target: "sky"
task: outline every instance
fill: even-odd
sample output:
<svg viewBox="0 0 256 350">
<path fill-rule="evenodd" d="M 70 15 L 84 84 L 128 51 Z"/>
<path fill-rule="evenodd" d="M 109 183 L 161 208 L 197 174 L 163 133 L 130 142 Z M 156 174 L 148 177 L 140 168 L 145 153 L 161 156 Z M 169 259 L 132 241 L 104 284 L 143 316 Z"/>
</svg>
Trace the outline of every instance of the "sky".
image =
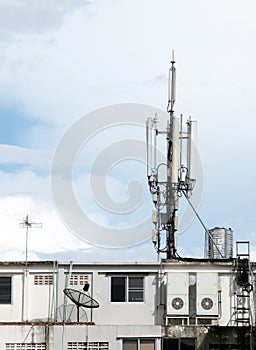
<svg viewBox="0 0 256 350">
<path fill-rule="evenodd" d="M 199 192 L 196 203 L 199 214 L 207 227 L 232 227 L 235 240 L 250 240 L 252 258 L 256 260 L 256 205 L 254 180 L 256 176 L 255 150 L 256 108 L 255 102 L 256 60 L 255 38 L 256 24 L 254 17 L 256 6 L 253 0 L 238 1 L 172 0 L 74 0 L 0 0 L 0 237 L 0 260 L 19 260 L 25 257 L 25 230 L 20 225 L 28 214 L 31 222 L 42 223 L 42 228 L 30 228 L 28 243 L 29 259 L 45 259 L 95 261 L 145 260 L 156 261 L 157 256 L 150 240 L 151 230 L 150 218 L 152 206 L 147 184 L 144 153 L 145 139 L 144 121 L 155 110 L 165 111 L 167 103 L 167 79 L 172 51 L 174 49 L 177 72 L 177 86 L 175 110 L 178 117 L 182 112 L 184 120 L 190 116 L 198 122 L 198 137 L 197 144 L 201 169 L 198 173 Z M 189 212 L 189 223 L 178 232 L 178 251 L 181 256 L 202 257 L 204 253 L 204 230 Z M 65 195 L 67 187 L 73 191 L 84 217 L 90 218 L 87 223 L 81 221 L 82 236 L 68 223 L 67 217 L 76 222 L 78 217 L 72 217 L 71 204 Z M 69 161 L 70 171 L 56 180 L 54 171 Z M 105 111 L 120 114 L 116 119 L 109 119 Z M 181 224 L 186 204 L 181 201 Z"/>
</svg>

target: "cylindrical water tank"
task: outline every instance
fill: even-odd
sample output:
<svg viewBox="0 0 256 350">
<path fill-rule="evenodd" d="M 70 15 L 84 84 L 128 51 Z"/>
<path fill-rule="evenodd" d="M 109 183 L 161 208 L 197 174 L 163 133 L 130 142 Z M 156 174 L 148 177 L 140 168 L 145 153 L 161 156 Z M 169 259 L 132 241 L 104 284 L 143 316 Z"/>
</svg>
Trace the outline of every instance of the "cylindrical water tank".
<svg viewBox="0 0 256 350">
<path fill-rule="evenodd" d="M 233 257 L 233 232 L 231 228 L 222 228 L 216 227 L 214 228 L 209 230 L 211 237 L 208 234 L 208 258 L 217 259 L 223 258 L 227 259 Z"/>
</svg>

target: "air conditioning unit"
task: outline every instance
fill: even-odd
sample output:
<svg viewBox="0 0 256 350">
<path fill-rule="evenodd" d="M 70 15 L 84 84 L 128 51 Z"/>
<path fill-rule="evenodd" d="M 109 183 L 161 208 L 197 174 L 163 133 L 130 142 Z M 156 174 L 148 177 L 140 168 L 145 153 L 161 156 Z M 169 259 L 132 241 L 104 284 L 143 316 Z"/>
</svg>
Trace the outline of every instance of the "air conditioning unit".
<svg viewBox="0 0 256 350">
<path fill-rule="evenodd" d="M 197 274 L 197 316 L 214 316 L 218 315 L 218 274 L 213 272 L 203 272 Z"/>
<path fill-rule="evenodd" d="M 197 315 L 202 316 L 214 316 L 218 315 L 218 311 L 217 296 L 215 295 L 198 295 L 197 302 Z"/>
<path fill-rule="evenodd" d="M 167 315 L 182 315 L 186 316 L 189 312 L 188 304 L 188 293 L 189 281 L 189 277 L 188 273 L 182 272 L 172 272 L 167 274 L 167 280 Z"/>
<path fill-rule="evenodd" d="M 168 315 L 188 315 L 188 295 L 168 295 L 167 312 Z"/>
</svg>

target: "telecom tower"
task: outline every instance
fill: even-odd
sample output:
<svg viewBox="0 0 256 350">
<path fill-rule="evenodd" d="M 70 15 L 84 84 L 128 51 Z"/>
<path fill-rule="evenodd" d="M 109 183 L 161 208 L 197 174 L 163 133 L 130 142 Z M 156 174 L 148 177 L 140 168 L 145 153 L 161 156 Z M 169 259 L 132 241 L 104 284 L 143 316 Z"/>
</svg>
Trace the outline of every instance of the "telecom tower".
<svg viewBox="0 0 256 350">
<path fill-rule="evenodd" d="M 157 116 L 148 118 L 146 122 L 147 154 L 147 174 L 149 186 L 155 208 L 152 213 L 152 221 L 154 225 L 152 233 L 152 240 L 158 253 L 166 253 L 166 259 L 172 259 L 178 257 L 176 244 L 175 233 L 178 229 L 178 217 L 179 199 L 183 194 L 187 200 L 191 195 L 195 185 L 196 150 L 195 146 L 197 126 L 197 122 L 189 118 L 186 123 L 186 128 L 183 129 L 182 122 L 182 114 L 179 118 L 175 116 L 174 108 L 176 97 L 176 71 L 174 58 L 173 54 L 168 76 L 168 101 L 167 110 L 168 114 L 167 127 L 165 131 L 159 131 L 157 125 Z M 165 164 L 161 163 L 157 165 L 157 136 L 161 134 L 166 135 L 167 150 L 166 151 L 166 160 Z M 163 182 L 159 177 L 159 171 L 161 167 L 165 167 L 165 178 Z"/>
</svg>

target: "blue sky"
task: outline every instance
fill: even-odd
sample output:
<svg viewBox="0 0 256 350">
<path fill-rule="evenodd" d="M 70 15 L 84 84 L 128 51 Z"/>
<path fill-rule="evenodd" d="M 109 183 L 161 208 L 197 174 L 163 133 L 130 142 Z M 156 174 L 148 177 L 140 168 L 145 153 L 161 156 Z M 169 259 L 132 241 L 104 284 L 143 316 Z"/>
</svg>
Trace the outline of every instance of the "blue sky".
<svg viewBox="0 0 256 350">
<path fill-rule="evenodd" d="M 1 142 L 4 144 L 17 145 L 26 147 L 30 144 L 29 135 L 30 131 L 32 130 L 36 123 L 33 119 L 31 120 L 26 117 L 26 112 L 21 110 L 23 109 L 14 103 L 9 105 L 4 105 L 4 101 L 1 104 L 1 123 L 2 127 L 0 133 Z"/>
<path fill-rule="evenodd" d="M 198 147 L 203 168 L 203 196 L 199 211 L 207 227 L 225 226 L 234 228 L 235 239 L 250 240 L 253 253 L 256 247 L 255 191 L 254 182 L 256 175 L 255 151 L 256 147 L 255 134 L 256 121 L 255 92 L 256 73 L 255 69 L 256 51 L 253 44 L 256 32 L 254 1 L 218 0 L 213 2 L 201 0 L 190 1 L 120 0 L 78 0 L 48 0 L 33 2 L 26 0 L 0 0 L 0 204 L 1 218 L 0 222 L 1 236 L 0 248 L 2 259 L 20 259 L 24 257 L 25 238 L 18 224 L 27 213 L 36 221 L 43 223 L 43 228 L 29 234 L 30 258 L 54 258 L 69 260 L 77 257 L 92 260 L 155 260 L 156 256 L 150 241 L 126 250 L 100 249 L 78 239 L 67 229 L 59 217 L 52 199 L 50 169 L 55 150 L 65 132 L 84 115 L 104 106 L 122 103 L 139 103 L 165 110 L 167 98 L 167 74 L 172 49 L 174 49 L 177 63 L 177 95 L 176 112 L 198 119 Z M 81 151 L 73 185 L 81 203 L 95 220 L 107 226 L 116 224 L 115 218 L 105 215 L 90 196 L 87 178 L 90 173 L 90 163 L 103 148 L 118 140 L 110 131 L 104 138 L 96 138 Z M 108 185 L 114 199 L 120 201 L 127 199 L 127 186 L 129 182 L 129 170 L 138 177 L 144 189 L 143 203 L 138 216 L 150 216 L 151 208 L 143 167 L 128 162 L 123 168 L 119 165 L 109 173 Z M 204 232 L 196 221 L 186 231 L 178 234 L 179 253 L 184 256 L 203 256 Z M 144 136 L 131 130 L 119 129 L 119 140 L 133 137 L 142 140 Z M 131 223 L 131 218 L 122 216 L 123 224 Z"/>
</svg>

